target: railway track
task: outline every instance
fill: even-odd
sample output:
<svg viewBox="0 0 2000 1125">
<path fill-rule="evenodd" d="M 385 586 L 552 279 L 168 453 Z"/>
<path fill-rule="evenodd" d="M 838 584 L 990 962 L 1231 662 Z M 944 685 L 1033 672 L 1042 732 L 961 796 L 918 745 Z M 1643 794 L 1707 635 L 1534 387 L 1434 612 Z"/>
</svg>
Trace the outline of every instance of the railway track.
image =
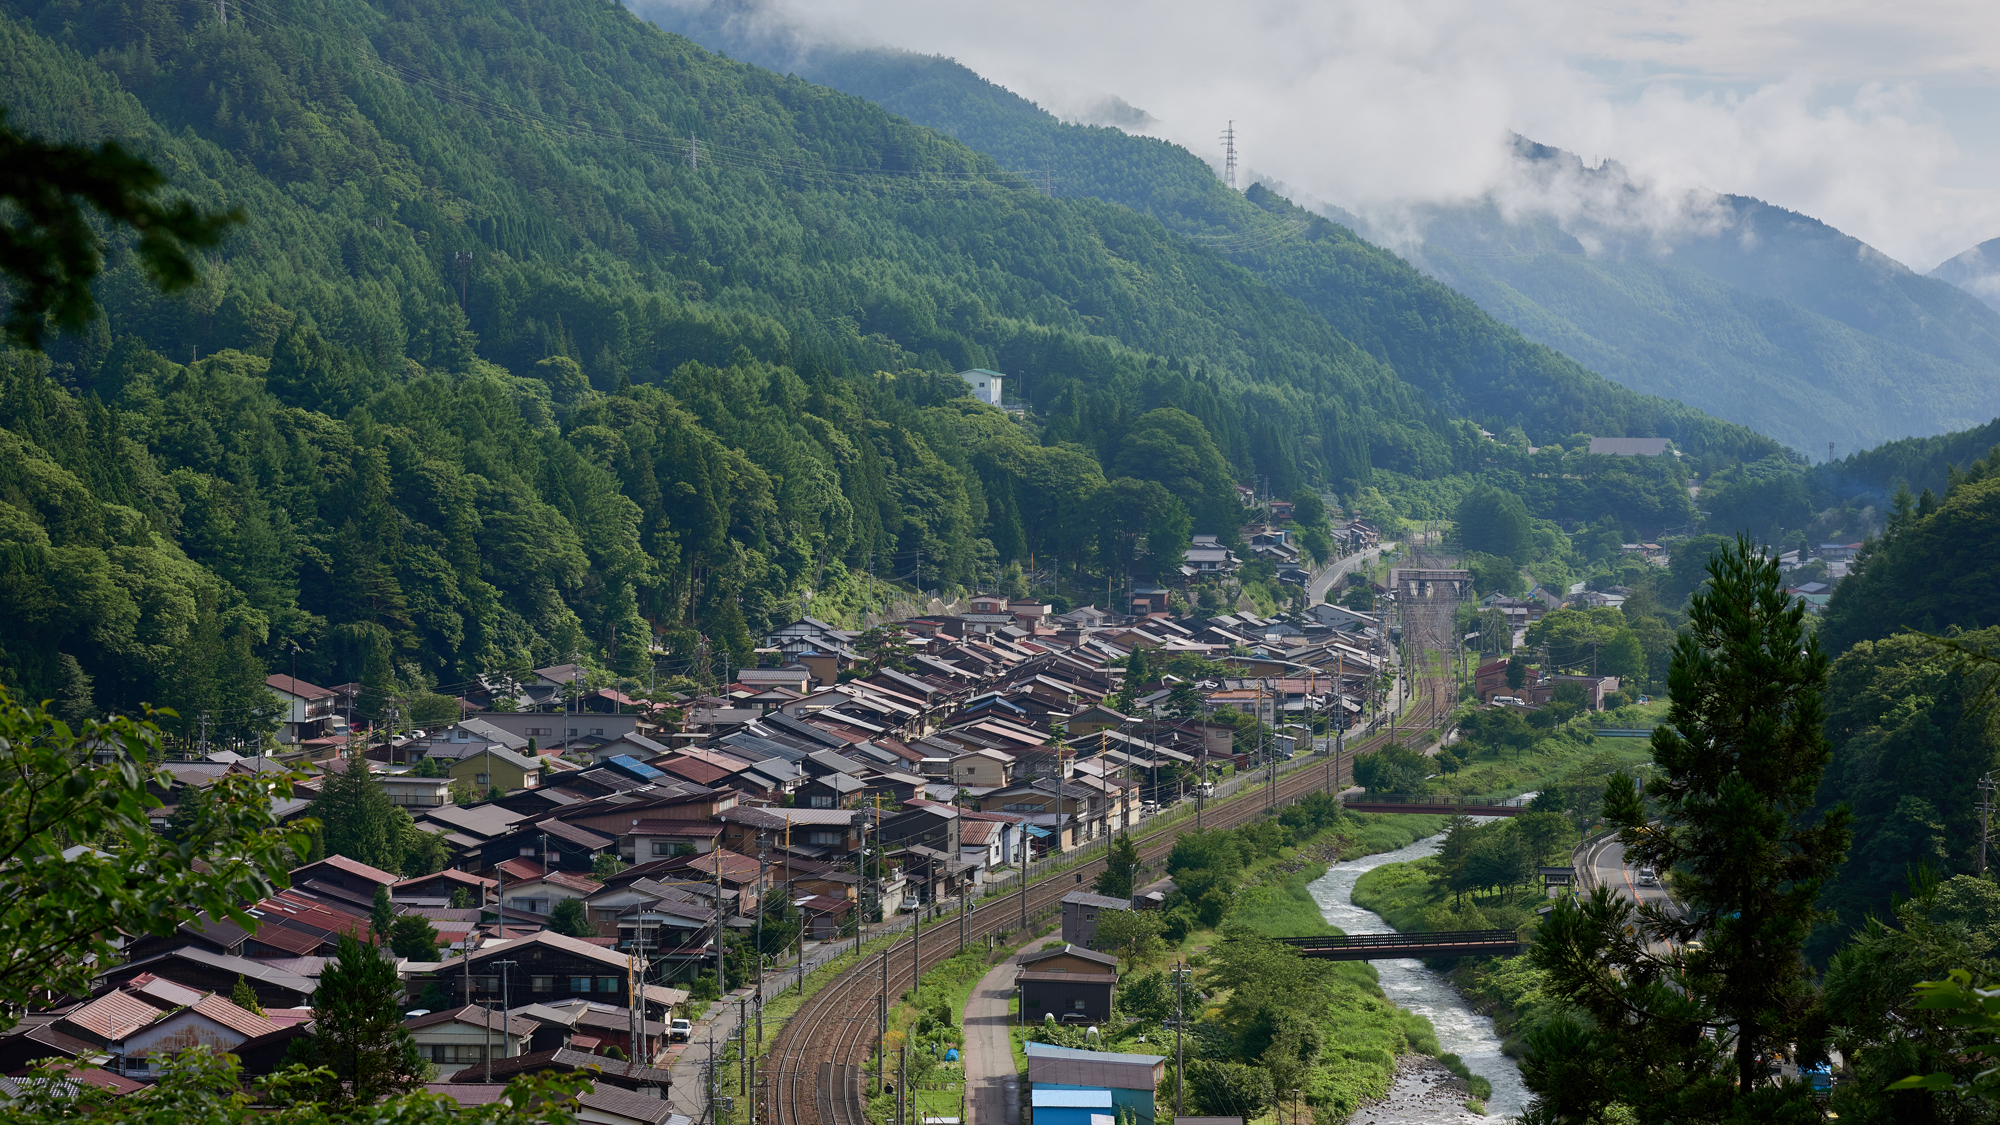
<svg viewBox="0 0 2000 1125">
<path fill-rule="evenodd" d="M 759 1119 L 774 1125 L 865 1125 L 864 1064 L 876 1041 L 877 1024 L 889 1003 L 911 987 L 920 975 L 960 950 L 957 926 L 940 925 L 918 936 L 914 959 L 910 937 L 896 942 L 878 956 L 851 966 L 804 1002 L 774 1035 L 756 1090 Z M 1329 770 L 1322 764 L 1298 769 L 1277 779 L 1274 795 L 1269 785 L 1250 786 L 1203 812 L 1201 828 L 1237 827 L 1329 786 Z M 1059 909 L 1060 899 L 1103 869 L 1102 855 L 1028 885 L 1027 910 L 1030 925 Z M 962 928 L 967 942 L 1020 928 L 1022 909 L 1019 891 L 972 907 Z M 1142 866 L 1159 871 L 1179 834 L 1195 826 L 1191 819 L 1135 835 Z M 1440 716 L 1449 712 L 1450 677 L 1439 674 L 1419 681 L 1418 692 L 1429 697 L 1423 711 Z M 1342 751 L 1334 772 L 1351 781 L 1353 757 L 1379 749 L 1393 734 L 1384 730 Z M 1431 729 L 1411 724 L 1392 732 L 1398 739 Z"/>
</svg>

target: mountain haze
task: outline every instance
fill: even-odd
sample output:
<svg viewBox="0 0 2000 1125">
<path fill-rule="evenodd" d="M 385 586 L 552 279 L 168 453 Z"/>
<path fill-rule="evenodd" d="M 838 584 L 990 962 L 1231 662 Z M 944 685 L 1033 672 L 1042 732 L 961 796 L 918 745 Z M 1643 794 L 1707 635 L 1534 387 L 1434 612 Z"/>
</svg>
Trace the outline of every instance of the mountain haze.
<svg viewBox="0 0 2000 1125">
<path fill-rule="evenodd" d="M 1997 310 L 2000 310 L 2000 237 L 1982 243 L 1948 260 L 1932 270 L 1928 276 L 1951 283 L 1967 291 Z"/>
<path fill-rule="evenodd" d="M 1413 245 L 1397 230 L 1377 230 L 1336 207 L 1320 208 L 1338 226 L 1403 250 L 1412 263 L 1531 340 L 1643 394 L 1674 399 L 1757 430 L 1817 459 L 1831 440 L 1842 453 L 1901 437 L 1961 430 L 2000 415 L 2000 315 L 1935 279 L 1922 277 L 1823 223 L 1743 196 L 1716 198 L 1701 229 L 1636 236 L 1630 226 L 1503 214 L 1493 203 L 1421 207 L 1405 218 L 1423 234 Z M 1325 255 L 1295 248 L 1285 227 L 1218 238 L 1237 219 L 1211 169 L 1177 146 L 1099 126 L 1068 124 L 954 62 L 890 49 L 849 49 L 811 44 L 748 4 L 638 4 L 643 15 L 709 45 L 867 98 L 913 120 L 947 132 L 1029 176 L 1045 176 L 1059 193 L 1099 196 L 1143 209 L 1177 230 L 1211 238 L 1234 259 L 1328 317 L 1349 338 L 1365 340 L 1367 329 L 1316 300 L 1301 263 Z M 1438 399 L 1502 418 L 1497 401 L 1460 398 L 1464 369 L 1453 370 L 1450 347 L 1430 349 L 1430 362 L 1394 355 L 1399 372 Z M 1359 296 L 1350 270 L 1372 254 L 1364 272 L 1392 276 L 1404 263 L 1354 238 L 1341 266 L 1323 265 L 1349 297 Z M 1619 179 L 1615 164 L 1591 171 L 1568 153 L 1522 141 L 1521 160 L 1575 177 Z M 1455 295 L 1393 314 L 1450 330 L 1436 310 Z M 1517 370 L 1518 360 L 1493 356 L 1471 364 Z"/>
<path fill-rule="evenodd" d="M 1632 394 L 1567 356 L 1534 342 L 1337 221 L 1307 213 L 1268 190 L 1232 193 L 1207 164 L 1180 146 L 1103 126 L 1066 123 L 953 61 L 888 49 L 857 50 L 804 44 L 784 25 L 764 20 L 749 4 L 636 4 L 644 17 L 716 49 L 866 98 L 904 117 L 948 133 L 1059 196 L 1111 200 L 1150 215 L 1198 245 L 1212 249 L 1299 301 L 1421 390 L 1436 409 L 1477 419 L 1493 431 L 1518 425 L 1538 441 L 1556 441 L 1577 433 L 1675 437 L 1684 448 L 1755 458 L 1769 452 L 1768 443 L 1742 444 L 1740 429 L 1717 430 L 1712 417 L 1666 397 Z"/>
</svg>

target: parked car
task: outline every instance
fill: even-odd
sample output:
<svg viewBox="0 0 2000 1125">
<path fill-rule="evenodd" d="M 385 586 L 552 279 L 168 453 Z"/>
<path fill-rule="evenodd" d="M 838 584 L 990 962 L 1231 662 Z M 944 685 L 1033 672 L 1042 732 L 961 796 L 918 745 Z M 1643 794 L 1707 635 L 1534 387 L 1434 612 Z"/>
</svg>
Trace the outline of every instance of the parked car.
<svg viewBox="0 0 2000 1125">
<path fill-rule="evenodd" d="M 676 1018 L 670 1021 L 668 1037 L 669 1042 L 688 1042 L 691 1038 L 692 1026 L 690 1020 L 683 1018 Z"/>
</svg>

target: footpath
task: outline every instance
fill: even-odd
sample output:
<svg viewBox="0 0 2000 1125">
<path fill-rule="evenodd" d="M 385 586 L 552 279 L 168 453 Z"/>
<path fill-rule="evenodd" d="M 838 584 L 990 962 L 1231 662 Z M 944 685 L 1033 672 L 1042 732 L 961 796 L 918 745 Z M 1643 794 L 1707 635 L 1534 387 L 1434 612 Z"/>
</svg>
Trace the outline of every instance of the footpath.
<svg viewBox="0 0 2000 1125">
<path fill-rule="evenodd" d="M 1041 943 L 1032 941 L 993 968 L 976 984 L 963 1013 L 965 1094 L 968 1125 L 1020 1125 L 1019 1078 L 1011 1048 L 1008 1010 L 1021 955 L 1039 948 Z"/>
</svg>

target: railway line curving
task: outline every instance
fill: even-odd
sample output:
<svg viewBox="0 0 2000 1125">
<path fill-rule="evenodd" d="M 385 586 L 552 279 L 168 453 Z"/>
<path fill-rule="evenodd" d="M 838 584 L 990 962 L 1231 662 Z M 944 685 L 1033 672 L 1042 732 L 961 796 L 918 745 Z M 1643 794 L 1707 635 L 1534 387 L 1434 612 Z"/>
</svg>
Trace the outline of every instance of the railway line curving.
<svg viewBox="0 0 2000 1125">
<path fill-rule="evenodd" d="M 885 1000 L 898 997 L 914 983 L 910 939 L 905 937 L 874 958 L 852 965 L 804 1002 L 776 1033 L 758 1079 L 759 1118 L 773 1125 L 866 1125 L 863 1065 L 876 1042 L 876 1025 Z M 1265 786 L 1247 786 L 1236 795 L 1211 807 L 1201 821 L 1205 828 L 1236 827 L 1325 787 L 1325 771 L 1308 767 L 1278 778 L 1275 799 Z M 1027 890 L 1030 924 L 1058 910 L 1061 898 L 1103 868 L 1101 855 L 1030 884 Z M 964 922 L 966 941 L 1019 928 L 1022 910 L 1018 890 L 972 907 Z M 1143 865 L 1162 865 L 1180 832 L 1193 827 L 1193 820 L 1187 820 L 1134 834 Z M 959 950 L 956 925 L 939 925 L 921 935 L 920 971 L 927 971 Z M 1421 679 L 1418 690 L 1429 697 L 1427 713 L 1440 717 L 1450 713 L 1451 681 L 1447 674 Z M 1350 778 L 1352 758 L 1425 726 L 1378 733 L 1347 749 L 1342 758 Z"/>
</svg>

